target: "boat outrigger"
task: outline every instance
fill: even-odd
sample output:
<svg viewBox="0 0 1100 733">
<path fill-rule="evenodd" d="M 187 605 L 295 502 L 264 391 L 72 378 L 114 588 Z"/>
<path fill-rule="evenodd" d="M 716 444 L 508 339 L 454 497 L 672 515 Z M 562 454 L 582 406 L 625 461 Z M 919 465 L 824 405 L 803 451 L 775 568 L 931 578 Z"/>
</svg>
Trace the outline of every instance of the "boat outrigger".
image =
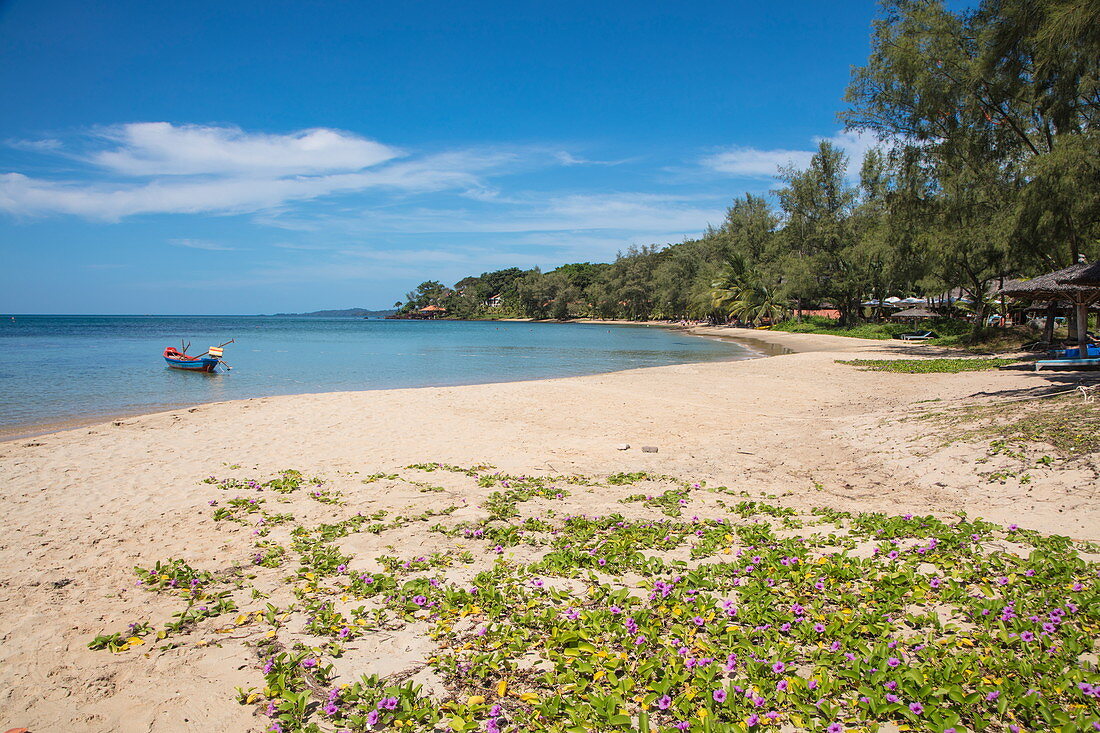
<svg viewBox="0 0 1100 733">
<path fill-rule="evenodd" d="M 220 364 L 231 370 L 230 366 L 222 360 L 223 347 L 236 340 L 232 339 L 218 346 L 211 347 L 205 352 L 197 356 L 192 356 L 185 354 L 191 342 L 184 344 L 181 340 L 181 348 L 167 347 L 162 355 L 169 367 L 184 370 L 211 373 L 216 371 L 216 367 Z"/>
</svg>

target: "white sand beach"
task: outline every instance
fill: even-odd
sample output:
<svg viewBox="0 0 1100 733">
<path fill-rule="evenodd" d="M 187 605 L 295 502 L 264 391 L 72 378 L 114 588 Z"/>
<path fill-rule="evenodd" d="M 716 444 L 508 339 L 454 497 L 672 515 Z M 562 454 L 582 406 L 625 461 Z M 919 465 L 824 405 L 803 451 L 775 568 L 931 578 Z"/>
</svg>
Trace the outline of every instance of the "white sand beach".
<svg viewBox="0 0 1100 733">
<path fill-rule="evenodd" d="M 921 416 L 1030 395 L 1034 389 L 1071 390 L 1073 381 L 1096 377 L 999 370 L 952 374 L 900 374 L 859 370 L 836 359 L 885 358 L 922 352 L 920 347 L 833 337 L 699 329 L 700 334 L 759 337 L 800 352 L 750 361 L 681 365 L 575 378 L 455 387 L 273 397 L 197 406 L 0 443 L 0 729 L 22 725 L 33 731 L 263 730 L 264 722 L 236 701 L 233 689 L 262 683 L 247 647 L 207 635 L 168 651 L 112 653 L 87 649 L 90 638 L 140 618 L 165 619 L 174 606 L 134 585 L 133 567 L 177 556 L 199 567 L 227 567 L 248 563 L 249 531 L 239 525 L 211 522 L 209 504 L 226 496 L 203 478 L 242 475 L 268 478 L 287 467 L 325 477 L 327 486 L 343 492 L 346 506 L 330 506 L 295 497 L 287 505 L 297 518 L 311 521 L 382 509 L 400 515 L 462 502 L 467 519 L 485 494 L 450 486 L 442 493 L 418 493 L 385 481 L 363 484 L 364 475 L 397 473 L 410 463 L 491 464 L 506 472 L 598 475 L 641 470 L 771 496 L 785 506 L 951 516 L 955 511 L 1080 539 L 1100 540 L 1100 488 L 1095 457 L 1003 483 L 981 479 L 976 461 L 987 456 L 988 439 L 950 443 L 950 428 Z M 373 652 L 382 667 L 426 653 L 407 629 Z M 426 551 L 435 540 L 409 527 L 392 555 Z M 617 497 L 586 494 L 578 508 L 596 514 L 621 510 Z M 363 543 L 358 555 L 378 554 L 382 548 Z"/>
</svg>

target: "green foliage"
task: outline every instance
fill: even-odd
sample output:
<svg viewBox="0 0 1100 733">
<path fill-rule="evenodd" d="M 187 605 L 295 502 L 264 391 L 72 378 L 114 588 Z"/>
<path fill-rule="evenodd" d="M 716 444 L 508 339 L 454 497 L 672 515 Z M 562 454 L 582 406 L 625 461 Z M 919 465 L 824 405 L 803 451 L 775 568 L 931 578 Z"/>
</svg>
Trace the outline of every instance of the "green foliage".
<svg viewBox="0 0 1100 733">
<path fill-rule="evenodd" d="M 182 595 L 185 604 L 159 632 L 148 622 L 93 638 L 88 646 L 120 653 L 138 647 L 151 654 L 186 642 L 195 654 L 212 639 L 251 646 L 253 687 L 238 688 L 235 697 L 283 733 L 318 733 L 333 730 L 483 731 L 686 730 L 697 733 L 778 729 L 822 731 L 835 724 L 851 730 L 1086 730 L 1097 718 L 1093 691 L 1100 680 L 1092 655 L 1100 620 L 1096 564 L 1083 554 L 1096 546 L 978 519 L 848 512 L 818 507 L 810 512 L 754 500 L 707 506 L 708 518 L 666 516 L 691 495 L 741 493 L 638 471 L 604 477 L 514 476 L 428 462 L 406 470 L 448 471 L 453 481 L 494 490 L 471 518 L 453 526 L 433 526 L 438 542 L 454 541 L 429 554 L 355 557 L 340 550 L 342 537 L 363 532 L 407 542 L 409 522 L 445 517 L 453 507 L 410 517 L 353 514 L 327 524 L 293 526 L 288 547 L 257 540 L 260 557 L 280 557 L 275 569 L 258 561 L 251 569 L 294 597 L 284 608 L 256 599 L 233 620 L 216 620 L 237 609 L 228 592 L 209 588 L 233 570 L 209 574 L 174 558 L 137 571 L 151 590 Z M 405 669 L 387 678 L 369 674 L 337 685 L 334 663 L 357 640 L 373 645 L 401 629 L 422 633 L 423 665 L 438 683 L 430 698 Z M 624 498 L 631 514 L 529 516 L 560 485 L 599 487 L 606 492 L 644 491 Z M 1022 454 L 1007 441 L 993 441 L 990 451 L 1008 458 Z"/>
<path fill-rule="evenodd" d="M 970 337 L 947 332 L 939 345 L 972 346 L 990 340 L 981 332 L 1001 278 L 1036 275 L 1100 253 L 1100 80 L 1096 60 L 1100 56 L 1095 3 L 1078 0 L 982 0 L 976 8 L 954 12 L 938 0 L 887 0 L 873 28 L 871 53 L 865 65 L 854 70 L 842 115 L 850 130 L 873 134 L 878 140 L 861 161 L 849 161 L 838 147 L 824 140 L 804 170 L 789 166 L 778 172 L 783 185 L 775 192 L 782 217 L 766 199 L 748 193 L 734 198 L 724 220 L 698 238 L 665 246 L 631 246 L 610 263 L 571 263 L 548 272 L 511 268 L 464 278 L 451 289 L 429 280 L 408 295 L 403 313 L 436 303 L 454 318 L 604 318 L 776 322 L 795 309 L 838 309 L 843 327 L 881 319 L 883 312 L 860 304 L 894 295 L 938 295 L 958 288 L 974 302 Z M 849 174 L 850 162 L 859 164 L 858 186 Z M 941 306 L 944 316 L 960 314 Z"/>
<path fill-rule="evenodd" d="M 865 359 L 845 360 L 838 360 L 837 363 L 860 367 L 865 371 L 884 371 L 898 373 L 955 373 L 993 369 L 1015 363 L 1015 359 L 993 358 L 929 358 L 922 359 L 872 360 Z"/>
</svg>

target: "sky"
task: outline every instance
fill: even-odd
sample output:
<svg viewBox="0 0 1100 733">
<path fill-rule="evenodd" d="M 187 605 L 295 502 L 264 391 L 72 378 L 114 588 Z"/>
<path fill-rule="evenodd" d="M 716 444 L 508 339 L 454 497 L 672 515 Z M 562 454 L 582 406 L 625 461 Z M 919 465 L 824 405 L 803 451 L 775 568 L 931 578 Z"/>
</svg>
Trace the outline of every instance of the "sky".
<svg viewBox="0 0 1100 733">
<path fill-rule="evenodd" d="M 735 196 L 774 191 L 779 165 L 805 166 L 820 139 L 830 139 L 852 154 L 854 171 L 871 138 L 844 132 L 837 120 L 852 67 L 865 63 L 878 4 L 872 0 L 553 2 L 300 1 L 151 3 L 142 1 L 0 0 L 0 313 L 145 314 L 252 314 L 354 307 L 387 308 L 424 279 L 452 284 L 463 276 L 511 266 L 550 269 L 566 262 L 611 260 L 628 246 L 678 242 L 720 222 Z"/>
</svg>

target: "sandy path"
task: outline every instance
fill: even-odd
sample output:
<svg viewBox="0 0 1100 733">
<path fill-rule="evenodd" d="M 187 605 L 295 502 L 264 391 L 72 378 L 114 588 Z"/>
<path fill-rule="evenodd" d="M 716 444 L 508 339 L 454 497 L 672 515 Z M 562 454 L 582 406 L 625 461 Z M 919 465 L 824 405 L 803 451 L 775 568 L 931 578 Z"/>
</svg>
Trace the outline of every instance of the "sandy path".
<svg viewBox="0 0 1100 733">
<path fill-rule="evenodd" d="M 899 355 L 905 346 L 832 337 L 767 334 L 765 338 L 805 352 L 745 362 L 693 364 L 566 379 L 456 387 L 272 397 L 182 409 L 0 444 L 0 502 L 0 730 L 19 725 L 40 731 L 70 728 L 86 731 L 251 730 L 257 722 L 225 692 L 248 680 L 249 659 L 227 647 L 180 666 L 169 653 L 136 662 L 85 648 L 91 636 L 156 608 L 156 599 L 133 587 L 132 566 L 171 556 L 214 562 L 231 546 L 225 527 L 211 528 L 207 501 L 215 494 L 201 480 L 235 463 L 259 475 L 290 467 L 330 477 L 392 470 L 413 462 L 491 463 L 508 472 L 603 473 L 645 470 L 780 496 L 787 505 L 883 511 L 948 513 L 959 509 L 996 521 L 1100 540 L 1100 503 L 1085 474 L 1069 474 L 1030 488 L 981 484 L 963 469 L 978 455 L 973 447 L 918 460 L 903 443 L 919 428 L 895 420 L 914 411 L 921 400 L 973 401 L 1048 384 L 1046 375 L 1015 371 L 912 375 L 860 371 L 834 362 L 856 353 Z M 421 497 L 373 495 L 369 504 L 399 511 L 420 505 Z M 659 453 L 641 453 L 640 446 L 658 446 Z"/>
</svg>

